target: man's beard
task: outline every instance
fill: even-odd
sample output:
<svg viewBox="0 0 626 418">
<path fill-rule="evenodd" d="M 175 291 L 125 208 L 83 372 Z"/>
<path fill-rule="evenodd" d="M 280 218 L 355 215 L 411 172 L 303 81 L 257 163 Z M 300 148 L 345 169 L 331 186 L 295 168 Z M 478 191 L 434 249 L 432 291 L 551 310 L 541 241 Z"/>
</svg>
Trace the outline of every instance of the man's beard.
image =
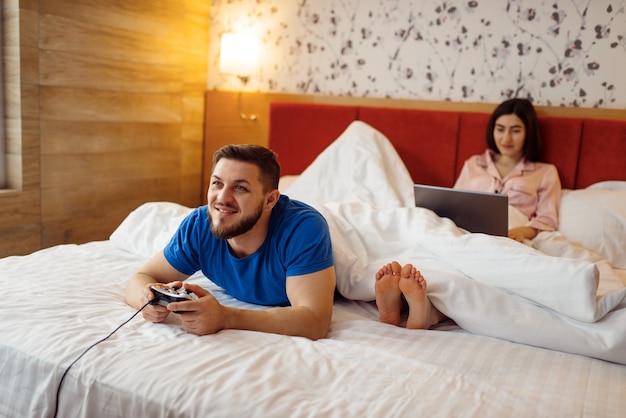
<svg viewBox="0 0 626 418">
<path fill-rule="evenodd" d="M 253 228 L 261 217 L 263 210 L 263 203 L 261 203 L 255 212 L 249 216 L 243 219 L 237 224 L 229 228 L 223 228 L 214 222 L 209 210 L 208 212 L 208 216 L 211 223 L 211 231 L 214 236 L 219 239 L 230 239 L 247 232 Z"/>
</svg>

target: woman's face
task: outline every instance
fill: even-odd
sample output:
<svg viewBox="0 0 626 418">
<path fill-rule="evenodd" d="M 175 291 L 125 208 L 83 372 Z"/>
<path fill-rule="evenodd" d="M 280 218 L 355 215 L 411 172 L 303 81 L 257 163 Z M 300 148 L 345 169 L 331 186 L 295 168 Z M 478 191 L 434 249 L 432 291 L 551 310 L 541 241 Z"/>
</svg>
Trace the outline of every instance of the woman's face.
<svg viewBox="0 0 626 418">
<path fill-rule="evenodd" d="M 518 162 L 523 156 L 523 149 L 526 133 L 526 129 L 522 120 L 514 114 L 507 114 L 499 117 L 495 123 L 493 133 L 496 145 L 501 155 L 505 156 Z"/>
</svg>

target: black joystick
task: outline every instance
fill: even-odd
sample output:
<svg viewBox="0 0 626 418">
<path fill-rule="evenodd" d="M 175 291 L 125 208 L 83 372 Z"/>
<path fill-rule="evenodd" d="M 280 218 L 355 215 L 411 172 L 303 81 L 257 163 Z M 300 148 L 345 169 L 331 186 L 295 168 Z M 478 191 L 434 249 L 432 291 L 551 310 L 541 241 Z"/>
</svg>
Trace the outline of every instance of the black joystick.
<svg viewBox="0 0 626 418">
<path fill-rule="evenodd" d="M 154 295 L 154 297 L 150 302 L 151 305 L 157 305 L 166 306 L 172 302 L 178 302 L 185 301 L 194 300 L 194 294 L 183 287 L 182 288 L 174 287 L 169 287 L 162 285 L 152 285 L 151 289 Z M 181 311 L 173 311 L 176 313 L 181 313 Z"/>
</svg>

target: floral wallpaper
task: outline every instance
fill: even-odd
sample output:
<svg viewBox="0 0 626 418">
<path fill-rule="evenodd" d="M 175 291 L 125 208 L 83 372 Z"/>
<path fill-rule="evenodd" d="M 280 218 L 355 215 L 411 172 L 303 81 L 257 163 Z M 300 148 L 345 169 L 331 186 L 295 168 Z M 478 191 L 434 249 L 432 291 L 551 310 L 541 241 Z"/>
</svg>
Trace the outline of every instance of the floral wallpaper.
<svg viewBox="0 0 626 418">
<path fill-rule="evenodd" d="M 253 34 L 261 40 L 262 50 L 258 71 L 243 88 L 255 91 L 495 103 L 511 97 L 526 97 L 541 105 L 614 108 L 626 110 L 626 0 L 286 0 L 211 0 L 211 11 L 208 89 L 238 90 L 243 87 L 236 76 L 219 73 L 220 35 L 226 32 Z"/>
</svg>

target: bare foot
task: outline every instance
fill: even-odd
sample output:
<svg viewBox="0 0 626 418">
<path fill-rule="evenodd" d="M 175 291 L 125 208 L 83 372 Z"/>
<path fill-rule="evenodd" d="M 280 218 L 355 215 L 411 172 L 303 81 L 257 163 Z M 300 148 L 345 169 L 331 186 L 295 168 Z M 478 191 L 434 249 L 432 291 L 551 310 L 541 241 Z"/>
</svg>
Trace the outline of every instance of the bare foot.
<svg viewBox="0 0 626 418">
<path fill-rule="evenodd" d="M 406 325 L 407 329 L 427 329 L 445 319 L 445 316 L 434 307 L 427 296 L 427 284 L 424 278 L 416 268 L 410 264 L 406 264 L 401 270 L 398 286 L 405 298 L 409 306 L 409 314 Z"/>
<path fill-rule="evenodd" d="M 375 290 L 376 296 L 376 300 L 381 322 L 398 326 L 401 324 L 401 308 L 402 304 L 401 293 L 399 286 L 400 275 L 402 268 L 398 262 L 394 261 L 382 267 L 376 274 Z"/>
</svg>

